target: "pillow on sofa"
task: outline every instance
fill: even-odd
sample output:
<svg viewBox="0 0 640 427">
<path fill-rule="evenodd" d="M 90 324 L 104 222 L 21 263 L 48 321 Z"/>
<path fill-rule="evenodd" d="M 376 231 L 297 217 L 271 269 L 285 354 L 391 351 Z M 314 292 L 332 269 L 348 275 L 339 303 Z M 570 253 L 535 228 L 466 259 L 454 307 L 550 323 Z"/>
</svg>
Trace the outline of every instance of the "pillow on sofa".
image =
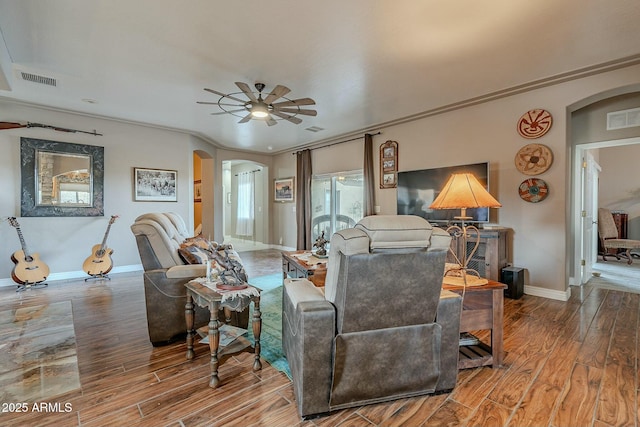
<svg viewBox="0 0 640 427">
<path fill-rule="evenodd" d="M 178 249 L 178 253 L 181 259 L 187 264 L 205 264 L 210 258 L 209 252 L 196 245 L 190 245 Z"/>
<path fill-rule="evenodd" d="M 209 250 L 214 250 L 218 246 L 217 242 L 213 242 L 208 240 L 201 236 L 191 237 L 186 239 L 181 243 L 180 247 L 183 248 L 189 246 L 196 246 L 202 249 Z"/>
</svg>

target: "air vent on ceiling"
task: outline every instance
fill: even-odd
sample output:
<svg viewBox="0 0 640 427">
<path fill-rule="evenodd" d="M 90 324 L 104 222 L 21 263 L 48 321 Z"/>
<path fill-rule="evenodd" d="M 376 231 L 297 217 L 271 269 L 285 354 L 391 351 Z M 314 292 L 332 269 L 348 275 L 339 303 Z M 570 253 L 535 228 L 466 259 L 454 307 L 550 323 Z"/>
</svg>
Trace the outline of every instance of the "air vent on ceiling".
<svg viewBox="0 0 640 427">
<path fill-rule="evenodd" d="M 613 130 L 640 126 L 640 108 L 635 108 L 633 109 L 623 110 L 615 112 L 607 113 L 607 130 Z"/>
<path fill-rule="evenodd" d="M 316 132 L 324 130 L 324 128 L 319 127 L 315 126 L 311 126 L 311 127 L 304 129 L 312 132 Z"/>
<path fill-rule="evenodd" d="M 52 86 L 57 86 L 57 82 L 55 78 L 40 75 L 21 71 L 20 75 L 23 80 L 28 81 L 35 83 L 47 85 Z"/>
</svg>

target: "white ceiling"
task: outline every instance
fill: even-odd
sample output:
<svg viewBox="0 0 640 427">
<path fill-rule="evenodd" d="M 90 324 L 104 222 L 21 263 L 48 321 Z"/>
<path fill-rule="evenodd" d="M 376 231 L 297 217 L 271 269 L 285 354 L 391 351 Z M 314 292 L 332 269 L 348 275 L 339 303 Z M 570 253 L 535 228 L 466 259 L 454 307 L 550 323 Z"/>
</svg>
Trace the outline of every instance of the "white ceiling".
<svg viewBox="0 0 640 427">
<path fill-rule="evenodd" d="M 68 111 L 149 124 L 187 131 L 221 146 L 268 153 L 332 140 L 426 113 L 450 105 L 608 63 L 636 62 L 640 57 L 640 0 L 486 0 L 402 0 L 271 0 L 267 1 L 175 0 L 0 0 L 0 66 L 0 97 Z M 304 120 L 299 126 L 282 120 L 272 127 L 254 120 L 240 125 L 238 116 L 209 114 L 220 110 L 215 106 L 198 105 L 196 101 L 216 101 L 220 98 L 202 89 L 206 87 L 225 93 L 238 92 L 234 82 L 265 82 L 267 92 L 279 83 L 291 89 L 288 99 L 312 97 L 316 102 L 317 117 L 298 116 Z M 19 79 L 17 70 L 55 78 L 59 85 L 51 87 Z M 315 134 L 305 129 L 313 125 L 325 129 Z"/>
</svg>

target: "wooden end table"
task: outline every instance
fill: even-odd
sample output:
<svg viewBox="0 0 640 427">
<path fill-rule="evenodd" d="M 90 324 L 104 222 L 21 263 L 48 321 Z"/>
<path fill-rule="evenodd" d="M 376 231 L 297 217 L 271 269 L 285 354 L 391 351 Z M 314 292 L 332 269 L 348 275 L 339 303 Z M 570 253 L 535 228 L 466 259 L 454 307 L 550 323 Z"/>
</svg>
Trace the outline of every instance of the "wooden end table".
<svg viewBox="0 0 640 427">
<path fill-rule="evenodd" d="M 254 372 L 262 368 L 260 357 L 260 350 L 261 318 L 259 289 L 251 286 L 250 287 L 258 291 L 258 295 L 243 295 L 223 300 L 223 294 L 212 289 L 197 281 L 191 281 L 185 284 L 187 300 L 185 307 L 185 315 L 187 330 L 187 337 L 186 341 L 187 347 L 186 357 L 189 361 L 195 357 L 193 346 L 194 337 L 196 332 L 194 328 L 194 303 L 203 308 L 208 308 L 210 312 L 210 320 L 208 326 L 208 333 L 211 358 L 210 364 L 211 368 L 211 377 L 209 386 L 216 389 L 220 383 L 217 370 L 224 360 L 233 353 L 245 351 L 253 351 L 255 355 L 253 366 Z M 252 329 L 254 337 L 254 347 L 248 346 L 233 352 L 225 352 L 226 348 L 219 352 L 219 328 L 221 323 L 218 319 L 219 308 L 224 308 L 225 310 L 242 311 L 248 307 L 251 302 L 255 305 L 252 320 Z"/>
<path fill-rule="evenodd" d="M 283 280 L 288 277 L 297 278 L 306 278 L 312 282 L 317 287 L 324 287 L 327 270 L 327 259 L 316 258 L 310 251 L 293 251 L 291 252 L 282 252 L 282 260 Z M 302 255 L 309 260 L 300 259 L 299 255 Z"/>
<path fill-rule="evenodd" d="M 491 347 L 481 342 L 473 345 L 460 346 L 458 368 L 463 369 L 489 365 L 493 367 L 498 367 L 502 366 L 504 352 L 503 343 L 503 313 L 504 291 L 508 286 L 490 279 L 487 284 L 479 286 L 468 286 L 465 291 L 463 287 L 452 285 L 443 284 L 443 288 L 462 295 L 464 290 L 463 306 L 460 327 L 460 333 L 481 330 L 490 330 L 491 338 Z"/>
</svg>

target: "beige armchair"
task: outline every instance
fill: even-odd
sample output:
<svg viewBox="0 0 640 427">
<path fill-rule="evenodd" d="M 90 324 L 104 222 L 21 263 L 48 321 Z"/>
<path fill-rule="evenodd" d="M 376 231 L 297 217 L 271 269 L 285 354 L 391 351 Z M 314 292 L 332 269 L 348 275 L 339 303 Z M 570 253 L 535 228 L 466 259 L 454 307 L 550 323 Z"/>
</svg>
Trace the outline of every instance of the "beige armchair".
<svg viewBox="0 0 640 427">
<path fill-rule="evenodd" d="M 137 217 L 131 228 L 136 240 L 144 271 L 145 300 L 148 328 L 150 340 L 154 346 L 166 344 L 186 336 L 185 308 L 186 294 L 184 284 L 193 279 L 206 276 L 206 267 L 202 264 L 185 264 L 178 251 L 181 245 L 189 236 L 183 219 L 175 213 L 149 213 Z M 227 313 L 231 324 L 244 328 L 248 326 L 248 310 L 239 313 L 235 312 Z M 197 307 L 195 315 L 195 328 L 208 324 L 209 311 Z"/>
<path fill-rule="evenodd" d="M 337 232 L 331 238 L 327 275 L 324 292 L 305 279 L 287 279 L 284 284 L 282 330 L 283 348 L 291 370 L 298 411 L 301 417 L 326 413 L 340 409 L 424 394 L 449 391 L 456 385 L 457 375 L 461 298 L 457 294 L 441 290 L 445 259 L 451 238 L 445 231 L 432 227 L 428 222 L 418 216 L 371 216 L 363 219 L 354 227 Z"/>
<path fill-rule="evenodd" d="M 598 211 L 598 231 L 603 251 L 602 252 L 602 257 L 603 261 L 606 261 L 606 256 L 611 254 L 606 253 L 608 249 L 616 249 L 622 251 L 613 255 L 619 260 L 621 255 L 626 258 L 628 264 L 632 264 L 633 260 L 631 254 L 631 250 L 640 249 L 640 240 L 626 239 L 618 239 L 618 231 L 612 214 L 609 209 L 599 208 Z"/>
</svg>

